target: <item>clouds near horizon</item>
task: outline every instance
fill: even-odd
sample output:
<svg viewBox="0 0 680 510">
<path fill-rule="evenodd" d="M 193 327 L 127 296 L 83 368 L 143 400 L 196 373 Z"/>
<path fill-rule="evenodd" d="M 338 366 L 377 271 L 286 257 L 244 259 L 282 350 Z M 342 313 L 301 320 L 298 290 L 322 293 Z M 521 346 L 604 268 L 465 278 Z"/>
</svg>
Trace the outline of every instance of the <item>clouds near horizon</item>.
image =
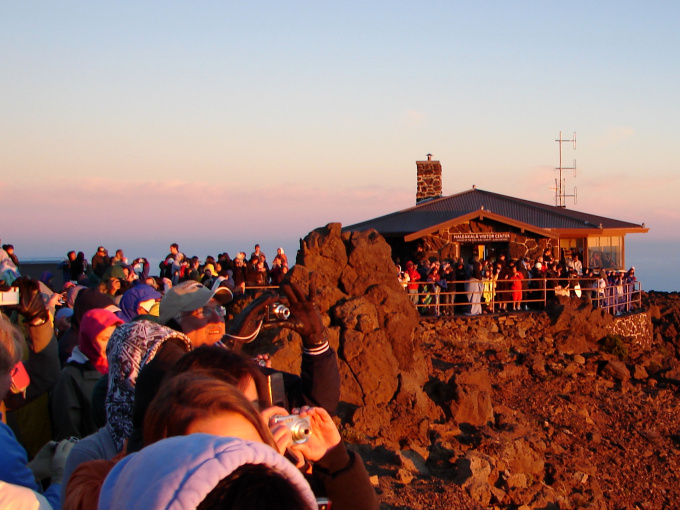
<svg viewBox="0 0 680 510">
<path fill-rule="evenodd" d="M 0 213 L 4 218 L 21 217 L 21 221 L 4 222 L 0 237 L 17 244 L 27 243 L 33 246 L 41 239 L 47 245 L 65 237 L 70 239 L 72 245 L 96 244 L 110 238 L 113 242 L 155 240 L 163 245 L 179 236 L 197 240 L 227 235 L 236 239 L 290 238 L 296 240 L 315 228 L 334 222 L 349 224 L 413 205 L 414 194 L 388 187 L 325 188 L 295 184 L 247 186 L 183 180 L 122 182 L 111 178 L 87 178 L 74 183 L 66 183 L 55 180 L 27 185 L 19 185 L 0 181 Z"/>
</svg>

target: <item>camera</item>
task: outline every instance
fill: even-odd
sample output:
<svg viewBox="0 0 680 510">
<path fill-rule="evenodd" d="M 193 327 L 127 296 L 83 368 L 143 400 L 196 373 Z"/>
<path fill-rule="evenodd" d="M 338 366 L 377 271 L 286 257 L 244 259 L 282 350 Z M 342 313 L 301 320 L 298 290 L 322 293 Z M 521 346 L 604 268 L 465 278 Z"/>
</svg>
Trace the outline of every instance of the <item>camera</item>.
<svg viewBox="0 0 680 510">
<path fill-rule="evenodd" d="M 306 443 L 311 434 L 311 423 L 309 417 L 301 417 L 298 415 L 290 415 L 286 416 L 280 415 L 275 415 L 272 419 L 273 423 L 283 423 L 291 431 L 293 442 L 296 444 Z"/>
<path fill-rule="evenodd" d="M 270 322 L 286 320 L 290 317 L 290 311 L 288 307 L 281 303 L 273 303 L 267 307 L 266 316 L 266 321 Z"/>
<path fill-rule="evenodd" d="M 19 288 L 11 288 L 10 290 L 4 291 L 0 291 L 0 306 L 9 305 L 19 305 Z"/>
</svg>

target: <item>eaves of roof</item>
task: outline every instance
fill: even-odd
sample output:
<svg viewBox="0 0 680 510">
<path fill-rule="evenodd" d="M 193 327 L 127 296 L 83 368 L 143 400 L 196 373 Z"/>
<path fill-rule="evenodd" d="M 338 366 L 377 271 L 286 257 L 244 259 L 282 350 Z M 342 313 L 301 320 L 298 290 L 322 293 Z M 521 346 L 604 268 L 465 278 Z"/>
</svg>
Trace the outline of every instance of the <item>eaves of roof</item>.
<svg viewBox="0 0 680 510">
<path fill-rule="evenodd" d="M 472 218 L 482 210 L 488 218 L 493 214 L 496 219 L 537 233 L 537 229 L 552 237 L 572 232 L 576 235 L 608 235 L 615 231 L 623 233 L 648 232 L 647 228 L 641 225 L 511 197 L 473 188 L 464 192 L 419 203 L 415 206 L 370 220 L 345 227 L 345 231 L 374 229 L 388 237 L 399 236 L 413 238 L 416 233 L 433 232 Z"/>
<path fill-rule="evenodd" d="M 405 236 L 405 241 L 409 242 L 435 232 L 441 230 L 475 219 L 483 220 L 486 218 L 518 228 L 523 232 L 528 231 L 545 237 L 554 238 L 560 237 L 557 233 L 535 227 L 535 226 L 520 222 L 514 220 L 482 209 L 456 218 L 449 221 L 418 232 L 415 232 Z"/>
</svg>

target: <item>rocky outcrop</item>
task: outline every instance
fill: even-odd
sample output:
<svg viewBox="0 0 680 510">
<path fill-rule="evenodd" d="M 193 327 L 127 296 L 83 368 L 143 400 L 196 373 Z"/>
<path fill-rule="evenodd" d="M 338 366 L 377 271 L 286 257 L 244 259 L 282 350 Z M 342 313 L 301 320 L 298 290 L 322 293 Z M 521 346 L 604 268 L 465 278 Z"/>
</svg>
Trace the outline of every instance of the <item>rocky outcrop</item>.
<svg viewBox="0 0 680 510">
<path fill-rule="evenodd" d="M 342 383 L 340 415 L 360 432 L 391 444 L 408 443 L 427 445 L 430 421 L 442 418 L 442 413 L 423 390 L 432 367 L 416 341 L 415 332 L 419 322 L 418 313 L 396 278 L 397 270 L 391 259 L 391 248 L 376 231 L 342 234 L 340 224 L 330 224 L 312 232 L 302 240 L 295 267 L 290 271 L 289 278 L 307 290 L 311 284 L 316 290 L 315 298 L 330 332 L 331 343 L 338 355 Z M 299 346 L 295 333 L 283 332 L 278 340 L 291 345 L 272 354 L 274 365 L 284 370 L 297 371 Z"/>
<path fill-rule="evenodd" d="M 389 507 L 428 508 L 568 509 L 575 508 L 675 508 L 680 499 L 677 487 L 680 404 L 677 396 L 680 385 L 680 295 L 642 295 L 647 312 L 614 317 L 594 308 L 587 299 L 563 299 L 548 311 L 495 316 L 421 318 L 397 281 L 386 242 L 374 232 L 343 234 L 336 223 L 311 232 L 303 241 L 291 278 L 305 288 L 316 287 L 316 298 L 338 355 L 342 379 L 341 410 L 343 433 L 357 443 L 371 473 L 377 474 L 381 498 Z M 300 342 L 294 333 L 285 332 L 276 339 L 272 351 L 275 367 L 295 372 L 299 369 Z M 432 501 L 434 491 L 442 503 Z"/>
</svg>

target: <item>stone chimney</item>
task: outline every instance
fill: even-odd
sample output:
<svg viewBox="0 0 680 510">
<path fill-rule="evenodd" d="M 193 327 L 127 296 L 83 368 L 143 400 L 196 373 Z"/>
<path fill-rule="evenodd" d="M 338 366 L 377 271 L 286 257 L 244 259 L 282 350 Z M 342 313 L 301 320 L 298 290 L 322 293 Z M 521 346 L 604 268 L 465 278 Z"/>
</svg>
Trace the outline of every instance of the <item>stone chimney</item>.
<svg viewBox="0 0 680 510">
<path fill-rule="evenodd" d="M 417 169 L 417 183 L 416 204 L 420 203 L 421 201 L 434 198 L 438 198 L 442 196 L 442 170 L 440 162 L 432 160 L 432 154 L 427 154 L 427 161 L 416 161 Z"/>
</svg>

